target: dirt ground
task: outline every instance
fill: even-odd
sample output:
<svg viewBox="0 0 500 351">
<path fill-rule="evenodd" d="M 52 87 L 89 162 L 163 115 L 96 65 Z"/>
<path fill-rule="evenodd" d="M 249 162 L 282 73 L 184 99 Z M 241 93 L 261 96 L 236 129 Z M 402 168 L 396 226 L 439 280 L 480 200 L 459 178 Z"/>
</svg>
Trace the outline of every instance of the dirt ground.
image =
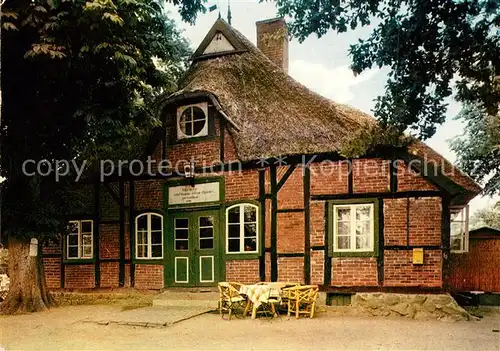
<svg viewBox="0 0 500 351">
<path fill-rule="evenodd" d="M 398 349 L 500 350 L 500 310 L 487 313 L 481 321 L 448 323 L 437 321 L 419 321 L 400 319 L 337 316 L 326 313 L 319 314 L 317 318 L 296 320 L 284 316 L 274 320 L 260 319 L 255 320 L 245 319 L 221 320 L 218 314 L 205 314 L 162 328 L 133 327 L 113 324 L 103 325 L 81 321 L 97 315 L 103 319 L 123 308 L 118 306 L 94 305 L 81 305 L 56 308 L 46 312 L 24 315 L 0 317 L 0 345 L 7 350 L 274 350 Z"/>
</svg>

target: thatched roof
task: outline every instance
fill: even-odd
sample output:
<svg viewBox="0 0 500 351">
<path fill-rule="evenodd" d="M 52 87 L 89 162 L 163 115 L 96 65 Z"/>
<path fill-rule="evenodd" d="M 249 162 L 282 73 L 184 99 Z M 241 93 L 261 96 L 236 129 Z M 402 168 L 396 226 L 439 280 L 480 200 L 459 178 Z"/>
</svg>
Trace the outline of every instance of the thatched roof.
<svg viewBox="0 0 500 351">
<path fill-rule="evenodd" d="M 199 93 L 208 94 L 217 100 L 216 108 L 223 113 L 233 126 L 231 133 L 235 142 L 239 159 L 243 161 L 255 160 L 264 157 L 339 152 L 342 142 L 361 129 L 376 124 L 376 120 L 371 116 L 361 111 L 346 105 L 336 103 L 312 91 L 292 78 L 272 62 L 254 45 L 244 36 L 220 18 L 199 47 L 206 45 L 216 30 L 223 31 L 226 36 L 234 42 L 237 50 L 218 55 L 203 55 L 200 48 L 196 51 L 193 63 L 179 85 L 181 89 L 166 99 L 171 102 L 183 97 Z M 477 192 L 480 188 L 467 177 L 475 185 L 469 190 Z"/>
<path fill-rule="evenodd" d="M 313 92 L 293 79 L 273 63 L 247 39 L 227 24 L 228 29 L 245 45 L 245 52 L 211 58 L 194 62 L 180 84 L 181 88 L 175 95 L 181 95 L 188 92 L 207 91 L 215 95 L 226 114 L 239 126 L 240 131 L 233 134 L 240 159 L 245 161 L 272 156 L 309 153 L 332 152 L 339 150 L 341 137 L 357 130 L 368 123 L 373 123 L 373 118 L 359 111 L 344 105 L 337 104 Z"/>
</svg>

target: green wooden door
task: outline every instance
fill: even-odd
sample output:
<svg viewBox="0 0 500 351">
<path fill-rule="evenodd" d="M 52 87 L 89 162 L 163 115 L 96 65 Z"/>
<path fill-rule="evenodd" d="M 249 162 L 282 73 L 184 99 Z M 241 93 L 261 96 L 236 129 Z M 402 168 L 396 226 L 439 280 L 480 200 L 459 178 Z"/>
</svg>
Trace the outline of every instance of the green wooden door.
<svg viewBox="0 0 500 351">
<path fill-rule="evenodd" d="M 166 268 L 172 271 L 168 280 L 170 286 L 207 286 L 214 285 L 218 279 L 219 262 L 218 249 L 219 232 L 218 211 L 197 211 L 195 212 L 181 212 L 170 215 L 171 240 L 169 240 L 169 255 L 172 259 L 171 264 Z"/>
</svg>

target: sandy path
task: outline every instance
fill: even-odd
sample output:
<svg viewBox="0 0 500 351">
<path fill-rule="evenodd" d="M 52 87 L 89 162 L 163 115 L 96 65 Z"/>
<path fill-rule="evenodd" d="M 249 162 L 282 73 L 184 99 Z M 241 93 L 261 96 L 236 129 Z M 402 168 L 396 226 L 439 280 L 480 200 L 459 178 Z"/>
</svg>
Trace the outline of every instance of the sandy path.
<svg viewBox="0 0 500 351">
<path fill-rule="evenodd" d="M 401 349 L 500 350 L 500 333 L 491 331 L 500 328 L 500 313 L 487 315 L 482 321 L 450 323 L 435 321 L 418 321 L 402 319 L 394 319 L 329 316 L 321 315 L 313 320 L 305 319 L 289 319 L 285 316 L 275 320 L 221 320 L 218 315 L 208 314 L 193 318 L 165 328 L 149 328 L 114 325 L 101 325 L 77 322 L 98 315 L 104 319 L 118 311 L 120 307 L 108 306 L 75 306 L 54 309 L 47 312 L 20 316 L 0 317 L 0 344 L 8 350 L 165 350 L 169 349 L 182 350 L 285 350 L 382 349 Z"/>
</svg>

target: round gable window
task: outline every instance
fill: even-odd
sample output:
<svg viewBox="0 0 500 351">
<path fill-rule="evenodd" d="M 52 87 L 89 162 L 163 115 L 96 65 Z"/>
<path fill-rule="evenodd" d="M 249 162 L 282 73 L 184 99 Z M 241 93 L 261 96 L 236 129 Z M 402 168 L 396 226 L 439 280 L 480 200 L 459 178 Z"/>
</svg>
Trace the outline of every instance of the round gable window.
<svg viewBox="0 0 500 351">
<path fill-rule="evenodd" d="M 207 118 L 206 109 L 204 109 L 202 105 L 193 105 L 185 107 L 181 111 L 178 121 L 178 127 L 180 132 L 179 137 L 190 137 L 203 136 L 207 135 Z"/>
</svg>

